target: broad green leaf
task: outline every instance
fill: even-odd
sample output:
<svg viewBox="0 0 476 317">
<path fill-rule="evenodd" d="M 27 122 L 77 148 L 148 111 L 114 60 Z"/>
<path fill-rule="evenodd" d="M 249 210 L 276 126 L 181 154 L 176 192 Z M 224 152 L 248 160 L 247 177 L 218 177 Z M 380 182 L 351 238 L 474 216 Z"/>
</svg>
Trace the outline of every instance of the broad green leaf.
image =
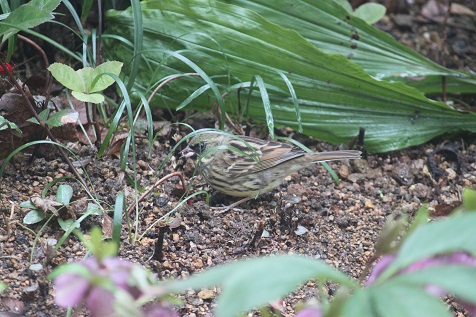
<svg viewBox="0 0 476 317">
<path fill-rule="evenodd" d="M 88 203 L 87 207 L 86 212 L 88 212 L 92 214 L 98 215 L 102 215 L 103 214 L 103 210 L 102 209 L 99 205 L 91 203 Z"/>
<path fill-rule="evenodd" d="M 353 9 L 351 5 L 348 0 L 332 0 L 344 8 L 348 13 L 352 13 L 353 11 Z"/>
<path fill-rule="evenodd" d="M 79 115 L 78 112 L 75 111 L 71 109 L 64 109 L 54 113 L 46 120 L 46 124 L 52 127 L 57 127 L 62 126 L 69 123 L 76 123 L 78 119 Z"/>
<path fill-rule="evenodd" d="M 34 209 L 36 210 L 32 210 L 26 214 L 23 220 L 23 223 L 28 225 L 30 224 L 34 224 L 40 222 L 46 218 L 44 211 Z"/>
<path fill-rule="evenodd" d="M 463 205 L 466 211 L 472 212 L 476 212 L 476 190 L 474 190 L 470 188 L 465 188 L 463 191 L 462 197 Z"/>
<path fill-rule="evenodd" d="M 385 6 L 381 5 L 382 4 L 368 2 L 361 5 L 353 12 L 353 15 L 363 20 L 369 24 L 373 24 L 380 20 L 385 14 L 386 10 Z"/>
<path fill-rule="evenodd" d="M 80 228 L 80 224 L 78 223 L 73 219 L 67 219 L 57 218 L 57 221 L 60 226 L 65 232 L 69 230 L 72 226 L 75 226 L 75 228 Z"/>
<path fill-rule="evenodd" d="M 421 91 L 428 93 L 442 93 L 442 81 L 441 76 L 447 76 L 447 92 L 476 92 L 476 76 L 447 69 L 413 51 L 409 48 L 395 40 L 392 36 L 369 25 L 358 18 L 353 17 L 344 9 L 333 1 L 285 0 L 268 1 L 264 0 L 225 0 L 225 2 L 255 11 L 270 21 L 298 32 L 316 47 L 326 53 L 333 54 L 339 54 L 360 65 L 368 73 L 378 79 L 400 80 L 411 86 L 417 85 Z"/>
<path fill-rule="evenodd" d="M 50 109 L 47 108 L 47 109 L 42 110 L 38 115 L 39 118 L 45 123 L 48 118 L 48 116 L 50 112 Z M 38 120 L 34 117 L 27 119 L 26 121 L 34 123 L 39 125 L 39 124 Z"/>
<path fill-rule="evenodd" d="M 31 201 L 32 200 L 28 200 L 26 201 L 21 202 L 19 206 L 22 208 L 36 209 L 38 207 L 34 205 Z"/>
<path fill-rule="evenodd" d="M 361 316 L 372 317 L 377 315 L 374 311 L 372 300 L 372 292 L 367 289 L 361 289 L 355 293 L 345 301 L 343 307 L 332 308 L 335 310 L 337 310 L 341 313 L 332 317 L 348 317 Z M 331 300 L 331 305 L 335 305 L 337 304 L 342 305 L 342 303 L 335 303 Z"/>
<path fill-rule="evenodd" d="M 101 103 L 105 100 L 103 95 L 95 93 L 105 89 L 114 83 L 114 79 L 106 73 L 110 73 L 119 76 L 122 67 L 122 63 L 114 61 L 110 61 L 102 64 L 95 68 L 87 67 L 75 71 L 69 66 L 58 63 L 54 63 L 48 68 L 56 79 L 66 87 L 72 90 L 73 96 L 80 101 L 96 103 Z"/>
<path fill-rule="evenodd" d="M 56 196 L 56 201 L 65 205 L 68 205 L 70 202 L 71 197 L 72 199 L 73 194 L 73 190 L 71 186 L 66 184 L 63 184 L 58 187 L 58 188 Z"/>
<path fill-rule="evenodd" d="M 102 233 L 100 227 L 93 227 L 90 233 L 91 239 L 86 243 L 88 248 L 95 257 L 99 260 L 101 260 L 107 257 L 117 255 L 118 246 L 115 242 L 111 241 L 104 241 Z"/>
<path fill-rule="evenodd" d="M 424 269 L 410 273 L 399 275 L 387 282 L 386 285 L 397 288 L 403 286 L 411 286 L 414 288 L 424 289 L 424 287 L 430 285 L 437 286 L 448 293 L 453 295 L 458 299 L 464 300 L 466 302 L 476 304 L 476 267 L 467 265 L 458 265 L 445 265 Z"/>
<path fill-rule="evenodd" d="M 94 69 L 91 67 L 85 67 L 76 71 L 81 78 L 81 79 L 84 84 L 84 90 L 78 92 L 82 92 L 87 94 L 91 92 L 92 84 L 92 82 L 94 78 Z"/>
<path fill-rule="evenodd" d="M 253 308 L 265 305 L 270 301 L 285 296 L 301 284 L 312 278 L 335 281 L 354 288 L 358 286 L 342 273 L 318 261 L 305 257 L 286 255 L 273 256 L 246 260 L 219 266 L 180 282 L 169 284 L 168 289 L 172 292 L 182 292 L 189 288 L 198 289 L 218 285 L 222 287 L 222 292 L 217 301 L 216 316 L 236 316 Z"/>
<path fill-rule="evenodd" d="M 346 301 L 343 307 L 341 317 L 352 317 L 356 316 L 375 317 L 379 317 L 383 316 L 388 317 L 407 317 L 418 316 L 450 317 L 451 315 L 442 303 L 439 298 L 431 296 L 422 288 L 415 287 L 414 285 L 404 285 L 392 286 L 386 285 L 372 286 L 358 291 Z"/>
<path fill-rule="evenodd" d="M 52 12 L 59 4 L 61 0 L 32 0 L 27 3 L 22 5 L 11 12 L 6 19 L 0 22 L 0 35 L 3 35 L 2 43 L 5 41 L 11 36 L 17 33 L 20 29 L 9 25 L 13 25 L 24 28 L 31 28 L 48 21 L 54 18 Z"/>
<path fill-rule="evenodd" d="M 113 78 L 105 73 L 112 73 L 119 77 L 122 67 L 123 63 L 115 61 L 108 61 L 96 67 L 92 75 L 92 84 L 88 91 L 90 93 L 98 92 L 102 91 L 107 88 L 115 82 Z"/>
<path fill-rule="evenodd" d="M 201 68 L 223 89 L 249 80 L 259 75 L 267 85 L 277 87 L 276 91 L 268 91 L 274 123 L 297 128 L 296 113 L 287 86 L 278 73 L 284 73 L 292 84 L 299 101 L 303 132 L 333 143 L 346 143 L 357 135 L 360 128 L 365 128 L 365 146 L 369 152 L 384 152 L 423 143 L 443 133 L 467 130 L 476 133 L 476 115 L 472 113 L 461 113 L 442 103 L 429 100 L 420 92 L 401 83 L 393 83 L 376 80 L 343 56 L 325 54 L 295 32 L 268 21 L 261 16 L 247 9 L 210 0 L 182 1 L 141 1 L 144 33 L 143 56 L 147 63 L 142 63 L 135 85 L 136 89 L 143 92 L 154 87 L 160 79 L 170 75 L 190 72 L 190 68 L 167 51 L 178 51 Z M 175 107 L 205 83 L 202 79 L 188 77 L 170 83 L 162 89 L 155 103 L 163 107 Z M 131 40 L 134 33 L 131 10 L 107 12 L 108 31 L 119 34 Z M 132 49 L 109 39 L 105 44 L 105 52 L 110 59 L 120 60 L 126 63 L 131 59 Z M 421 69 L 423 73 L 431 64 L 433 73 L 450 74 L 448 70 L 421 57 L 410 61 L 414 67 L 406 68 L 409 76 Z M 255 89 L 251 97 L 248 115 L 255 120 L 265 121 L 266 117 L 259 92 Z M 345 16 L 341 19 L 326 13 L 322 19 L 333 25 L 333 29 L 344 29 L 350 42 L 349 33 L 354 27 L 347 22 Z M 212 95 L 204 93 L 189 106 L 196 109 L 209 110 L 216 94 Z M 269 5 L 280 6 L 280 10 L 301 10 L 297 14 L 313 8 L 285 5 L 280 1 L 269 1 Z M 227 111 L 233 112 L 237 110 L 236 95 L 229 93 L 227 97 Z M 331 1 L 317 1 L 316 3 L 330 3 L 341 11 L 346 12 Z M 395 52 L 389 59 L 400 59 Z M 355 18 L 356 23 L 366 25 L 362 20 Z M 248 89 L 242 89 L 241 93 L 246 96 Z M 281 13 L 280 20 L 288 17 Z M 408 66 L 406 55 L 403 65 Z"/>
<path fill-rule="evenodd" d="M 58 63 L 52 63 L 48 68 L 54 78 L 66 87 L 74 91 L 84 92 L 86 89 L 85 83 L 84 83 L 82 78 L 79 73 L 69 66 L 64 64 Z"/>
<path fill-rule="evenodd" d="M 1 293 L 7 289 L 8 288 L 8 284 L 1 282 L 0 283 L 0 293 Z"/>
<path fill-rule="evenodd" d="M 58 266 L 48 275 L 48 279 L 52 280 L 59 276 L 59 275 L 66 274 L 76 274 L 83 277 L 87 279 L 91 279 L 92 275 L 90 270 L 82 263 L 76 262 L 72 263 L 69 263 Z"/>
<path fill-rule="evenodd" d="M 422 288 L 416 287 L 413 285 L 407 285 L 403 284 L 398 286 L 388 285 L 380 285 L 377 287 L 371 287 L 365 291 L 370 291 L 371 301 L 374 306 L 375 312 L 374 316 L 397 317 L 418 317 L 422 316 L 443 317 L 450 317 L 451 315 L 448 310 L 438 297 L 433 296 L 429 294 Z"/>
<path fill-rule="evenodd" d="M 3 130 L 12 129 L 16 131 L 21 134 L 22 132 L 16 124 L 6 119 L 2 116 L 0 114 L 0 131 Z"/>
<path fill-rule="evenodd" d="M 476 236 L 474 233 L 474 225 L 476 222 L 476 213 L 465 213 L 452 216 L 444 220 L 438 221 L 416 228 L 403 242 L 395 260 L 390 266 L 382 275 L 381 280 L 391 275 L 410 264 L 419 260 L 439 254 L 445 254 L 457 251 L 465 251 L 476 255 Z"/>
<path fill-rule="evenodd" d="M 76 91 L 72 91 L 72 95 L 77 99 L 84 102 L 99 103 L 105 102 L 104 101 L 105 99 L 103 95 L 96 93 L 88 94 Z"/>
</svg>

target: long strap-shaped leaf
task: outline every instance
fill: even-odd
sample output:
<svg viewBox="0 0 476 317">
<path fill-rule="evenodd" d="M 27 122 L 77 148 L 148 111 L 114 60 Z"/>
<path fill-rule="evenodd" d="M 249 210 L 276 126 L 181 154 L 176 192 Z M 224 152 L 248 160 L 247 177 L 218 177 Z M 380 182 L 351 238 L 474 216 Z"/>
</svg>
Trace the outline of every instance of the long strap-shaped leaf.
<svg viewBox="0 0 476 317">
<path fill-rule="evenodd" d="M 225 0 L 224 2 L 252 10 L 269 20 L 283 27 L 292 29 L 298 32 L 311 43 L 325 53 L 342 55 L 361 66 L 368 73 L 378 79 L 396 80 L 401 81 L 426 93 L 442 93 L 442 76 L 447 76 L 446 87 L 446 92 L 465 93 L 476 93 L 476 76 L 448 69 L 416 53 L 409 48 L 395 40 L 388 34 L 351 15 L 334 1 L 298 0 Z"/>
<path fill-rule="evenodd" d="M 260 75 L 267 84 L 289 91 L 278 72 L 283 72 L 293 85 L 299 101 L 304 133 L 335 143 L 348 141 L 357 134 L 360 127 L 366 129 L 365 145 L 370 152 L 383 152 L 420 144 L 442 133 L 465 130 L 476 131 L 476 116 L 472 113 L 461 113 L 442 103 L 429 100 L 420 92 L 401 83 L 390 83 L 376 80 L 342 56 L 325 54 L 307 41 L 298 33 L 270 22 L 254 12 L 247 9 L 210 0 L 164 0 L 142 2 L 144 37 L 144 54 L 150 63 L 139 74 L 138 88 L 145 87 L 172 73 L 190 71 L 184 64 L 164 54 L 165 50 L 178 50 L 200 67 L 219 84 L 227 85 L 248 81 L 255 75 Z M 297 127 L 295 111 L 290 96 L 280 92 L 269 92 L 275 123 Z M 166 102 L 174 101 L 178 104 L 204 83 L 191 79 L 170 86 L 170 91 L 164 91 L 162 96 Z M 131 11 L 127 10 L 122 12 L 108 12 L 109 31 L 127 36 L 132 33 Z M 119 43 L 108 42 L 105 51 L 111 57 L 127 62 L 131 57 L 130 50 Z M 250 118 L 265 121 L 265 113 L 257 95 L 252 101 L 249 111 Z M 197 99 L 194 108 L 209 109 L 210 105 L 203 99 Z"/>
</svg>

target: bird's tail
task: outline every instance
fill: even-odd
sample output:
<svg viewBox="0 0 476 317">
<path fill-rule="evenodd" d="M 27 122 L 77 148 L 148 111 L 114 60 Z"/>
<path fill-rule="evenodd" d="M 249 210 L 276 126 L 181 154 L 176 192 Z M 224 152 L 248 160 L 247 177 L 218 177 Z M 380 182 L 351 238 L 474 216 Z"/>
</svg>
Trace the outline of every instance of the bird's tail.
<svg viewBox="0 0 476 317">
<path fill-rule="evenodd" d="M 313 162 L 330 161 L 348 159 L 360 159 L 361 157 L 361 152 L 356 150 L 339 150 L 341 151 L 319 152 L 310 153 Z"/>
</svg>

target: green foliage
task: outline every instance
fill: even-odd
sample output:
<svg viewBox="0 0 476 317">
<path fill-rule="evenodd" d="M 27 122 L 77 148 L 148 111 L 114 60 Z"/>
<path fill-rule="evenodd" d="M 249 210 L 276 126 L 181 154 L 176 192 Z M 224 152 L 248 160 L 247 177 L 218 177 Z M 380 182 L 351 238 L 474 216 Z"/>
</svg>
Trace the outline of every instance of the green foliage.
<svg viewBox="0 0 476 317">
<path fill-rule="evenodd" d="M 476 212 L 476 190 L 473 190 L 469 188 L 465 188 L 462 195 L 463 207 L 465 211 L 474 212 Z"/>
<path fill-rule="evenodd" d="M 8 287 L 8 285 L 6 283 L 0 282 L 0 293 L 1 293 L 7 289 Z"/>
<path fill-rule="evenodd" d="M 376 65 L 378 60 L 380 69 L 373 72 L 375 77 L 409 76 L 415 74 L 458 76 L 471 80 L 472 76 L 448 70 L 418 55 L 394 41 L 386 34 L 377 31 L 359 19 L 348 19 L 348 13 L 332 1 L 319 1 L 312 5 L 297 4 L 291 6 L 285 1 L 268 2 L 226 1 L 241 6 L 231 5 L 216 1 L 175 1 L 141 1 L 144 40 L 142 58 L 135 88 L 145 93 L 166 77 L 190 72 L 190 63 L 185 63 L 184 57 L 205 72 L 223 92 L 227 92 L 226 112 L 238 112 L 241 105 L 237 105 L 235 92 L 239 88 L 243 95 L 250 93 L 249 106 L 244 112 L 252 119 L 299 128 L 300 123 L 305 133 L 333 143 L 346 143 L 357 135 L 360 128 L 365 128 L 365 147 L 370 152 L 383 152 L 420 144 L 444 132 L 476 131 L 476 116 L 471 113 L 462 113 L 442 103 L 427 99 L 420 91 L 399 83 L 376 80 L 345 56 L 327 54 L 321 50 L 339 44 L 320 44 L 319 49 L 294 31 L 284 24 L 293 22 L 293 26 L 303 26 L 305 21 L 324 21 L 319 31 L 326 28 L 338 33 L 338 43 L 356 42 L 355 46 L 343 45 L 347 55 L 352 54 Z M 189 76 L 170 83 L 160 91 L 153 103 L 165 107 L 174 108 L 204 85 L 203 78 Z M 131 10 L 107 12 L 109 33 L 117 33 L 131 40 L 135 30 Z M 105 43 L 105 52 L 110 58 L 128 62 L 133 53 L 130 47 L 108 39 Z M 221 100 L 214 91 L 208 94 L 202 93 L 187 107 L 209 111 L 211 101 Z M 263 95 L 249 84 L 256 75 L 263 79 L 270 102 L 270 109 L 263 108 Z M 302 120 L 297 122 L 295 106 L 287 84 L 279 73 L 285 73 L 299 101 L 299 113 Z M 356 30 L 358 41 L 348 37 L 352 30 Z M 308 24 L 306 29 L 297 30 L 310 32 Z M 258 14 L 244 7 L 257 10 Z M 293 12 L 285 14 L 288 9 Z"/>
<path fill-rule="evenodd" d="M 347 11 L 333 1 L 277 0 L 273 1 L 261 0 L 226 0 L 227 3 L 239 6 L 253 11 L 279 26 L 293 30 L 299 33 L 310 43 L 325 53 L 342 55 L 350 61 L 359 65 L 369 74 L 378 79 L 385 79 L 395 81 L 403 81 L 407 85 L 419 88 L 424 93 L 442 93 L 442 76 L 447 76 L 447 86 L 448 92 L 460 93 L 464 92 L 475 93 L 476 76 L 469 74 L 447 69 L 428 59 L 395 40 L 392 36 L 370 25 L 359 19 L 353 19 Z"/>
<path fill-rule="evenodd" d="M 72 90 L 72 95 L 77 99 L 81 101 L 95 103 L 102 103 L 104 100 L 104 96 L 97 93 L 102 91 L 114 83 L 114 79 L 107 74 L 110 73 L 119 76 L 123 64 L 119 62 L 109 61 L 100 65 L 95 68 L 87 67 L 74 71 L 74 69 L 69 66 L 59 63 L 53 63 L 48 69 L 52 74 L 53 77 L 66 87 Z"/>
<path fill-rule="evenodd" d="M 386 8 L 383 5 L 376 3 L 367 2 L 359 6 L 353 13 L 353 15 L 360 18 L 369 24 L 373 24 L 377 22 L 384 16 L 386 12 Z"/>
<path fill-rule="evenodd" d="M 7 18 L 0 22 L 0 33 L 3 37 L 2 42 L 6 41 L 10 37 L 20 31 L 20 28 L 31 28 L 48 21 L 54 18 L 52 12 L 59 4 L 61 0 L 33 0 L 20 6 L 12 11 Z"/>
<path fill-rule="evenodd" d="M 12 129 L 21 134 L 22 132 L 16 124 L 6 119 L 2 116 L 0 114 L 0 130 Z"/>
<path fill-rule="evenodd" d="M 38 114 L 41 120 L 47 125 L 51 127 L 57 127 L 62 126 L 68 123 L 73 123 L 77 122 L 79 116 L 78 112 L 71 109 L 65 109 L 55 112 L 49 117 L 50 109 L 45 109 Z M 36 118 L 31 118 L 26 121 L 28 121 L 36 124 L 40 124 Z"/>
<path fill-rule="evenodd" d="M 337 3 L 343 7 L 347 12 L 351 13 L 355 16 L 360 18 L 369 24 L 373 24 L 380 20 L 384 16 L 386 12 L 386 7 L 378 3 L 368 2 L 361 5 L 353 12 L 352 7 L 348 1 L 349 0 L 333 0 Z"/>
<path fill-rule="evenodd" d="M 476 213 L 467 213 L 454 216 L 447 219 L 419 226 L 404 239 L 394 261 L 385 270 L 377 281 L 366 287 L 358 286 L 354 281 L 319 261 L 292 255 L 282 255 L 239 261 L 210 269 L 187 280 L 170 283 L 168 290 L 174 292 L 184 292 L 189 288 L 197 290 L 217 285 L 223 289 L 217 301 L 216 316 L 238 316 L 253 308 L 260 307 L 277 298 L 283 297 L 296 287 L 313 277 L 321 281 L 330 281 L 337 282 L 344 286 L 346 295 L 349 289 L 355 291 L 352 296 L 340 296 L 323 307 L 325 311 L 339 312 L 336 316 L 450 316 L 447 310 L 438 297 L 427 292 L 425 286 L 434 285 L 469 303 L 476 303 L 476 292 L 474 288 L 476 281 L 476 267 L 459 263 L 436 266 L 438 263 L 412 272 L 395 274 L 400 270 L 422 259 L 430 259 L 435 256 L 461 251 L 476 254 L 476 246 L 473 227 L 476 220 Z"/>
<path fill-rule="evenodd" d="M 283 255 L 276 256 L 251 259 L 228 264 L 210 269 L 187 280 L 171 284 L 169 290 L 173 292 L 185 292 L 188 288 L 199 289 L 219 285 L 223 288 L 222 292 L 217 302 L 216 316 L 237 316 L 253 308 L 264 306 L 269 302 L 289 293 L 300 284 L 314 277 L 324 280 L 337 282 L 355 289 L 358 285 L 342 273 L 329 267 L 322 262 L 299 256 Z"/>
<path fill-rule="evenodd" d="M 90 240 L 82 239 L 86 246 L 96 258 L 100 261 L 105 258 L 117 255 L 118 250 L 118 246 L 116 242 L 112 241 L 104 241 L 104 239 L 100 227 L 92 227 L 90 234 Z"/>
<path fill-rule="evenodd" d="M 29 225 L 41 222 L 52 214 L 57 218 L 58 223 L 62 229 L 66 232 L 74 228 L 79 228 L 81 222 L 74 219 L 64 217 L 67 213 L 65 212 L 71 203 L 70 201 L 73 195 L 73 190 L 71 186 L 63 184 L 58 186 L 55 200 L 50 198 L 42 197 L 33 197 L 26 201 L 20 203 L 20 207 L 31 209 L 25 216 L 22 223 Z M 85 214 L 97 214 L 100 210 L 99 206 L 89 203 Z"/>
<path fill-rule="evenodd" d="M 436 254 L 443 254 L 458 251 L 464 251 L 472 254 L 476 254 L 476 236 L 468 227 L 476 222 L 476 213 L 470 213 L 458 214 L 442 221 L 435 221 L 415 229 L 408 237 L 406 237 L 399 250 L 398 255 L 391 267 L 388 268 L 386 274 L 381 278 L 385 278 L 416 261 L 429 257 Z"/>
</svg>

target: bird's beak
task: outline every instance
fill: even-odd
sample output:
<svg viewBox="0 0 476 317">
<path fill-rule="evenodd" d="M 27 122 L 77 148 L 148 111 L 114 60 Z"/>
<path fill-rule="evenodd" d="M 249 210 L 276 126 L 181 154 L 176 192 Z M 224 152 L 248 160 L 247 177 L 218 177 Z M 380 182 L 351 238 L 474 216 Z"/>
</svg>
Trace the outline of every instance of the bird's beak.
<svg viewBox="0 0 476 317">
<path fill-rule="evenodd" d="M 196 155 L 196 152 L 192 150 L 188 145 L 187 147 L 180 152 L 180 158 L 190 158 Z"/>
</svg>

